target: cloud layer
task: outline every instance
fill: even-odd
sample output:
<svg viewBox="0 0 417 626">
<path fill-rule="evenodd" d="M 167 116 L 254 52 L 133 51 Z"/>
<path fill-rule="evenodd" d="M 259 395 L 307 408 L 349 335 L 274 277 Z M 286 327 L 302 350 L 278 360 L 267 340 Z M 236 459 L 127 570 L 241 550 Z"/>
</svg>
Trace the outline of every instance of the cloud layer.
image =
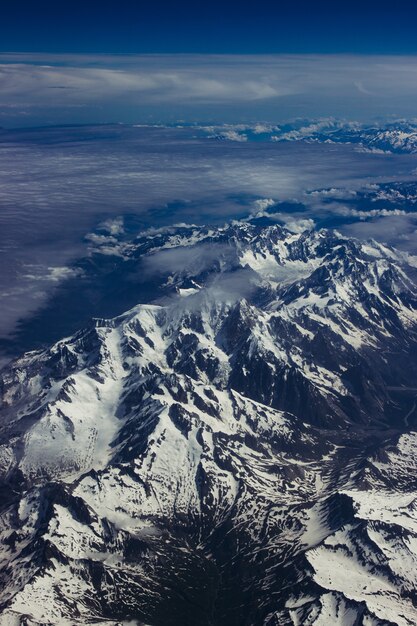
<svg viewBox="0 0 417 626">
<path fill-rule="evenodd" d="M 125 295 L 132 292 L 134 302 L 123 300 L 115 314 L 141 300 L 143 287 L 135 273 L 126 277 L 122 264 L 128 263 L 132 238 L 147 228 L 150 235 L 176 223 L 223 223 L 231 219 L 269 218 L 295 231 L 328 225 L 347 228 L 357 236 L 378 236 L 406 249 L 417 250 L 417 225 L 406 204 L 416 205 L 417 196 L 414 188 L 392 186 L 392 182 L 415 180 L 417 155 L 371 154 L 358 152 L 350 145 L 292 143 L 219 141 L 208 139 L 193 128 L 132 127 L 116 125 L 3 131 L 0 135 L 0 249 L 2 313 L 0 321 L 0 340 L 23 325 L 18 319 L 26 318 L 28 329 L 19 346 L 33 347 L 32 340 L 41 336 L 35 311 L 46 310 L 44 319 L 58 319 L 67 333 L 65 324 L 79 323 L 80 310 L 98 305 L 90 314 L 100 314 L 102 292 L 117 304 L 114 290 L 124 279 Z M 143 270 L 158 275 L 167 265 L 177 270 L 200 263 L 192 250 L 183 256 L 166 254 L 153 258 Z M 214 255 L 207 251 L 205 262 L 213 263 L 222 256 L 217 248 Z M 363 188 L 373 192 L 377 203 L 362 197 Z M 120 270 L 115 285 L 110 279 L 115 268 Z M 229 293 L 229 288 L 217 284 L 216 288 Z M 60 301 L 57 293 L 64 292 Z"/>
<path fill-rule="evenodd" d="M 276 122 L 289 117 L 334 115 L 369 119 L 381 115 L 415 115 L 412 103 L 417 98 L 417 57 L 401 57 L 334 55 L 219 56 L 211 55 L 23 55 L 4 55 L 0 56 L 0 122 L 8 125 L 21 123 L 27 125 L 33 121 L 46 124 L 107 121 L 136 122 L 157 119 L 163 121 L 183 118 L 201 120 L 217 118 L 226 121 L 262 119 Z"/>
</svg>

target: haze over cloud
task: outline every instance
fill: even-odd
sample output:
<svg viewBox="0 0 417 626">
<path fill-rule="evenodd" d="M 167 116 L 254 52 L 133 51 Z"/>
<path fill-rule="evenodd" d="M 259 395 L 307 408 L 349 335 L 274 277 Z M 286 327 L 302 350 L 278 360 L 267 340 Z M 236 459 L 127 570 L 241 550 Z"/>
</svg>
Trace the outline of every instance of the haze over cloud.
<svg viewBox="0 0 417 626">
<path fill-rule="evenodd" d="M 333 115 L 367 119 L 381 115 L 414 115 L 413 102 L 417 96 L 417 57 L 401 57 L 334 55 L 217 56 L 213 55 L 79 55 L 1 54 L 0 59 L 0 84 L 2 96 L 0 108 L 0 124 L 13 125 L 36 123 L 119 122 L 133 123 L 159 119 L 163 121 L 182 118 L 186 114 L 187 120 L 221 119 L 234 121 L 260 119 L 278 122 L 289 117 Z"/>
</svg>

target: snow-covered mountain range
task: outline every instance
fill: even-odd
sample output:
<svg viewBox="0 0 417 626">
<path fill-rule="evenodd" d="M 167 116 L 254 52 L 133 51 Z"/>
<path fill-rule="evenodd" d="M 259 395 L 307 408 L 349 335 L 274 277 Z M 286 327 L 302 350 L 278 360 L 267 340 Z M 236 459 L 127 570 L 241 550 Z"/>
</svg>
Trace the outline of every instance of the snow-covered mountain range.
<svg viewBox="0 0 417 626">
<path fill-rule="evenodd" d="M 409 626 L 417 623 L 417 485 L 416 462 L 417 326 L 416 259 L 372 241 L 365 244 L 328 230 L 293 233 L 278 226 L 261 227 L 250 223 L 237 223 L 221 228 L 180 227 L 146 233 L 124 250 L 146 277 L 161 281 L 163 295 L 155 304 L 140 304 L 115 320 L 95 319 L 91 326 L 45 350 L 24 354 L 1 373 L 0 465 L 2 493 L 0 528 L 0 625 L 5 626 L 146 624 L 153 626 Z"/>
<path fill-rule="evenodd" d="M 404 153 L 412 154 L 417 153 L 417 124 L 413 121 L 396 121 L 387 123 L 367 124 L 329 118 L 315 120 L 297 120 L 276 126 L 268 124 L 244 125 L 227 125 L 207 127 L 201 127 L 208 133 L 209 137 L 232 141 L 241 141 L 266 140 L 276 142 L 294 142 L 352 144 L 357 145 L 359 149 L 373 152 Z"/>
</svg>

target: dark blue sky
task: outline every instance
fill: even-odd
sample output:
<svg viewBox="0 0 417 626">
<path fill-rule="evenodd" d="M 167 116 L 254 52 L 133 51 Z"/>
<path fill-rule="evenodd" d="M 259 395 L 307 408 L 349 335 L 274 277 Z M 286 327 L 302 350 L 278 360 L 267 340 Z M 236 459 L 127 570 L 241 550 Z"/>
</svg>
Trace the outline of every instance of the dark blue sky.
<svg viewBox="0 0 417 626">
<path fill-rule="evenodd" d="M 43 52 L 176 53 L 269 53 L 280 52 L 323 53 L 340 52 L 390 54 L 417 54 L 417 3 L 409 0 L 347 2 L 342 0 L 262 1 L 212 0 L 208 2 L 191 1 L 137 0 L 77 0 L 69 1 L 31 0 L 11 0 L 2 3 L 0 25 L 0 51 Z"/>
</svg>

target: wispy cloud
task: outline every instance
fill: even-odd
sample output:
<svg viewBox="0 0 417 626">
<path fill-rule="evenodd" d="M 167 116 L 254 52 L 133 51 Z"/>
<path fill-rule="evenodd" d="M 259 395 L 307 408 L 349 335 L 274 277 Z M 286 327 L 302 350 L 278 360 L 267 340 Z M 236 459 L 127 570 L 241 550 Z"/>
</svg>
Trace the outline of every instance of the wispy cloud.
<svg viewBox="0 0 417 626">
<path fill-rule="evenodd" d="M 172 275 L 186 273 L 196 276 L 209 269 L 213 269 L 217 267 L 220 270 L 225 264 L 229 266 L 237 263 L 235 249 L 227 244 L 216 243 L 208 244 L 203 243 L 197 246 L 172 248 L 159 251 L 144 258 L 143 265 L 144 275 L 147 279 L 151 275 Z"/>
<path fill-rule="evenodd" d="M 365 239 L 373 238 L 379 241 L 385 242 L 402 250 L 416 254 L 417 252 L 417 215 L 409 213 L 404 215 L 393 212 L 393 216 L 386 216 L 380 217 L 364 222 L 356 222 L 342 226 L 341 229 L 345 234 L 361 239 Z"/>
<path fill-rule="evenodd" d="M 52 98 L 55 104 L 86 104 L 106 98 L 116 98 L 128 96 L 134 100 L 140 96 L 150 103 L 193 99 L 204 103 L 255 100 L 280 97 L 294 93 L 294 89 L 278 82 L 251 76 L 251 71 L 247 77 L 233 75 L 226 71 L 196 70 L 192 68 L 167 70 L 162 67 L 129 69 L 110 68 L 58 67 L 46 65 L 36 66 L 21 64 L 1 65 L 0 72 L 3 99 L 9 99 L 8 105 L 17 105 L 13 100 L 23 99 L 26 103 L 30 97 L 31 104 L 41 103 L 48 105 L 47 97 Z M 51 90 L 57 90 L 52 96 Z"/>
</svg>

